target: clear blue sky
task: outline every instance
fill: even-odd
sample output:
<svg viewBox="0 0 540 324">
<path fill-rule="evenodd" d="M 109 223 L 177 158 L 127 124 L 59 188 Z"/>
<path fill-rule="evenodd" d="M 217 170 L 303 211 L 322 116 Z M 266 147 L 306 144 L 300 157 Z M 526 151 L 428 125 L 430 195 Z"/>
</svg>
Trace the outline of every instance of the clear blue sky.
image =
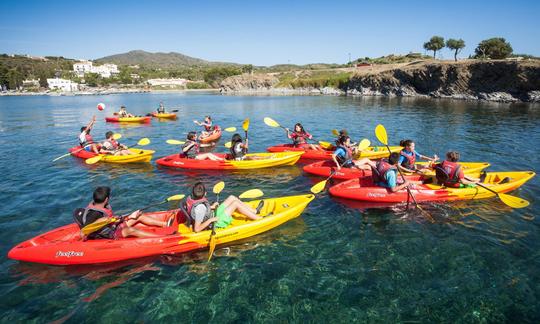
<svg viewBox="0 0 540 324">
<path fill-rule="evenodd" d="M 173 51 L 208 60 L 269 65 L 288 62 L 298 64 L 321 62 L 346 63 L 350 52 L 353 59 L 366 56 L 375 57 L 393 53 L 424 52 L 422 46 L 433 34 L 449 38 L 463 38 L 467 46 L 460 56 L 467 57 L 482 39 L 498 36 L 505 37 L 512 45 L 515 53 L 525 53 L 540 56 L 540 1 L 415 1 L 290 1 L 112 1 L 105 1 L 8 1 L 0 3 L 0 53 L 10 53 L 40 55 L 61 55 L 66 57 L 94 59 L 135 49 L 166 52 Z M 451 53 L 447 50 L 442 50 L 443 58 L 451 58 Z"/>
</svg>

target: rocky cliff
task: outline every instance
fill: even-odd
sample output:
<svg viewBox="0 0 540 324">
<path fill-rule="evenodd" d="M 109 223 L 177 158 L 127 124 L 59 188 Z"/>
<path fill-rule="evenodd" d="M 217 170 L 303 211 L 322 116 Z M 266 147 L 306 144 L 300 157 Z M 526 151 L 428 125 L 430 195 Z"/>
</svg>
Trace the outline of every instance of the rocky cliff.
<svg viewBox="0 0 540 324">
<path fill-rule="evenodd" d="M 222 92 L 243 92 L 266 91 L 279 93 L 339 94 L 369 96 L 426 96 L 438 98 L 445 98 L 483 100 L 512 102 L 513 101 L 540 102 L 540 61 L 467 61 L 458 63 L 440 62 L 420 62 L 385 70 L 381 72 L 359 71 L 353 73 L 348 82 L 341 84 L 339 89 L 317 88 L 275 88 L 279 81 L 279 75 L 247 75 L 231 77 L 223 81 L 221 86 Z"/>
</svg>

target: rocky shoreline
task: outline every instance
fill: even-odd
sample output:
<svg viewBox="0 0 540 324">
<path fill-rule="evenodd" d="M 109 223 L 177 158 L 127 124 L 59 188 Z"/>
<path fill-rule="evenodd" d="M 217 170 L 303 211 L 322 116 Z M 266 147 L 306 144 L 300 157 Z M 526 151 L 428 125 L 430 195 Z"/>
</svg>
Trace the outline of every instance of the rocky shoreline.
<svg viewBox="0 0 540 324">
<path fill-rule="evenodd" d="M 205 92 L 216 92 L 220 89 L 194 89 L 172 90 L 159 90 L 137 89 L 108 89 L 102 88 L 100 89 L 96 89 L 81 91 L 66 92 L 50 91 L 30 92 L 32 91 L 10 91 L 0 92 L 0 96 L 74 96 L 97 95 L 125 94 L 138 93 L 162 93 Z"/>
<path fill-rule="evenodd" d="M 338 88 L 330 87 L 313 87 L 301 88 L 279 87 L 280 80 L 278 75 L 273 74 L 233 76 L 224 80 L 221 85 L 222 94 L 287 95 L 339 95 L 362 96 L 407 97 L 424 97 L 469 100 L 481 100 L 501 102 L 540 102 L 540 61 L 517 62 L 513 61 L 467 61 L 454 63 L 445 62 L 414 63 L 406 66 L 377 73 L 354 73 L 347 82 Z"/>
</svg>

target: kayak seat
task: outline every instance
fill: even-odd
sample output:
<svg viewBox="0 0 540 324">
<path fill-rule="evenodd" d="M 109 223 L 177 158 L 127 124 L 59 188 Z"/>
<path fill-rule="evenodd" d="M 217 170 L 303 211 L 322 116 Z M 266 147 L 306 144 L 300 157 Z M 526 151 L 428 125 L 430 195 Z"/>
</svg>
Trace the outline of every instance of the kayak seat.
<svg viewBox="0 0 540 324">
<path fill-rule="evenodd" d="M 505 177 L 505 178 L 498 182 L 498 184 L 503 184 L 508 183 L 512 180 L 511 179 L 510 177 Z"/>
</svg>

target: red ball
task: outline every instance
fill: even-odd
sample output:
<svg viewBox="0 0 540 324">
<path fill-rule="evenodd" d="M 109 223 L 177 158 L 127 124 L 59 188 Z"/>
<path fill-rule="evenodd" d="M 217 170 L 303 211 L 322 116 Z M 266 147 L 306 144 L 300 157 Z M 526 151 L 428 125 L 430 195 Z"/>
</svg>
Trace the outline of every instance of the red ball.
<svg viewBox="0 0 540 324">
<path fill-rule="evenodd" d="M 97 108 L 99 111 L 103 111 L 105 108 L 105 104 L 101 103 L 100 102 L 97 106 Z"/>
</svg>

